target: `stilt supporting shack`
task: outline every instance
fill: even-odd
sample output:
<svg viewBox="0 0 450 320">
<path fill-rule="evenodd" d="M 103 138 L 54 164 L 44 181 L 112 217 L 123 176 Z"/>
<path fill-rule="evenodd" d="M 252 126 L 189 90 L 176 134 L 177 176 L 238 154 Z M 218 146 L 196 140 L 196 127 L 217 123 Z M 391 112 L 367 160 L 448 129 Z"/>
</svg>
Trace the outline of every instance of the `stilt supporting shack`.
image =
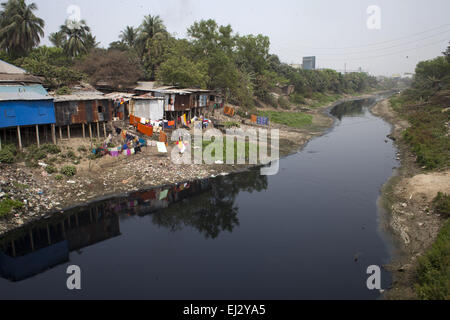
<svg viewBox="0 0 450 320">
<path fill-rule="evenodd" d="M 91 123 L 88 124 L 90 138 L 92 141 L 92 130 Z"/>
<path fill-rule="evenodd" d="M 19 149 L 22 150 L 23 148 L 22 149 L 22 144 L 21 135 L 20 126 L 17 126 L 17 133 L 18 137 Z"/>
<path fill-rule="evenodd" d="M 83 140 L 85 137 L 85 125 L 86 124 L 82 123 L 82 130 Z"/>
<path fill-rule="evenodd" d="M 60 125 L 59 127 L 59 132 L 60 140 L 64 139 L 62 137 L 62 129 Z"/>
<path fill-rule="evenodd" d="M 38 149 L 40 146 L 40 142 L 39 133 L 39 129 L 38 125 L 35 125 L 36 131 L 36 137 Z"/>
<path fill-rule="evenodd" d="M 100 140 L 100 129 L 99 122 L 97 122 L 97 135 Z"/>
<path fill-rule="evenodd" d="M 106 124 L 107 123 L 103 122 L 103 126 L 104 136 L 106 139 L 106 133 L 107 135 L 106 128 Z"/>
<path fill-rule="evenodd" d="M 70 141 L 71 136 L 70 135 L 70 125 L 67 125 L 67 132 L 68 138 Z"/>
<path fill-rule="evenodd" d="M 56 139 L 56 131 L 55 124 L 52 124 L 51 127 L 51 131 L 53 144 L 57 145 L 56 144 L 57 142 Z"/>
</svg>

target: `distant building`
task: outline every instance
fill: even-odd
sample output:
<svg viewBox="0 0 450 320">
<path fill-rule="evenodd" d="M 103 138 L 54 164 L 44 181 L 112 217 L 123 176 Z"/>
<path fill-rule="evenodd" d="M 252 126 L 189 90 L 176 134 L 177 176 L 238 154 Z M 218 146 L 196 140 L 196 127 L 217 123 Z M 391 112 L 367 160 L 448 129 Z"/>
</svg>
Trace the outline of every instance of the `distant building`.
<svg viewBox="0 0 450 320">
<path fill-rule="evenodd" d="M 314 56 L 310 56 L 312 57 L 304 57 L 303 60 L 303 69 L 306 70 L 315 70 L 316 68 L 316 57 Z"/>
</svg>

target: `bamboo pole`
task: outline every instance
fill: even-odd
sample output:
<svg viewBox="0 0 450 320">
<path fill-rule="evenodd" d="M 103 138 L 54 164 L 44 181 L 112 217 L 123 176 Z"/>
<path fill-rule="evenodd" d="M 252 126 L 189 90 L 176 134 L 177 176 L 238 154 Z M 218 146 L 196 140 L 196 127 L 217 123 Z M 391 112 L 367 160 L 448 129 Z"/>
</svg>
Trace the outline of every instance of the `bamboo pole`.
<svg viewBox="0 0 450 320">
<path fill-rule="evenodd" d="M 57 145 L 55 144 L 57 144 L 56 137 L 56 133 L 55 124 L 52 124 L 51 127 L 51 131 L 53 144 Z"/>
<path fill-rule="evenodd" d="M 19 145 L 19 149 L 22 150 L 23 148 L 22 149 L 22 144 L 21 135 L 20 126 L 17 126 L 18 141 Z"/>
<path fill-rule="evenodd" d="M 40 142 L 39 133 L 39 129 L 38 125 L 35 125 L 36 129 L 36 135 L 37 145 L 39 149 L 40 147 Z"/>
</svg>

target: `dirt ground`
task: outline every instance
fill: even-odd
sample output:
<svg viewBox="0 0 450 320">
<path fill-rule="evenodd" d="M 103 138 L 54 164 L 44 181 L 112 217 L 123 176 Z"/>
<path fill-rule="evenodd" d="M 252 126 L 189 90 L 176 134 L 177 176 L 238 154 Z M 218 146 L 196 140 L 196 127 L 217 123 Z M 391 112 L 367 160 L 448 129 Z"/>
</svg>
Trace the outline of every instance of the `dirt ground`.
<svg viewBox="0 0 450 320">
<path fill-rule="evenodd" d="M 382 218 L 383 228 L 393 233 L 393 239 L 396 250 L 393 261 L 386 268 L 393 273 L 393 286 L 385 295 L 385 299 L 417 299 L 413 286 L 416 274 L 417 258 L 425 253 L 435 241 L 440 228 L 443 224 L 443 220 L 439 215 L 434 213 L 431 207 L 431 202 L 436 196 L 438 192 L 450 192 L 450 171 L 443 172 L 425 173 L 417 166 L 415 157 L 401 138 L 401 134 L 410 125 L 391 109 L 389 100 L 384 100 L 371 109 L 374 114 L 381 117 L 393 125 L 391 138 L 395 140 L 401 162 L 401 166 L 393 177 L 384 186 L 380 202 L 386 209 L 386 216 Z"/>
</svg>

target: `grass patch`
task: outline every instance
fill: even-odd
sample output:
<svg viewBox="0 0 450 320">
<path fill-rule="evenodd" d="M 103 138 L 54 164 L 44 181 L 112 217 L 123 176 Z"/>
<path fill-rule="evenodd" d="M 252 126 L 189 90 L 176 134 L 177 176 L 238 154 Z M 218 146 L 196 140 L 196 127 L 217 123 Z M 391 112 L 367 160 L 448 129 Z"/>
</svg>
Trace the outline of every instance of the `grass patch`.
<svg viewBox="0 0 450 320">
<path fill-rule="evenodd" d="M 417 271 L 418 281 L 415 286 L 416 291 L 420 299 L 427 300 L 446 300 L 450 299 L 450 220 L 447 221 L 441 230 L 436 241 L 428 252 L 424 256 L 419 259 L 419 266 Z"/>
<path fill-rule="evenodd" d="M 311 98 L 315 101 L 309 106 L 312 108 L 317 108 L 328 105 L 336 101 L 342 97 L 340 94 L 325 94 L 317 92 L 316 92 L 314 93 L 313 93 Z"/>
<path fill-rule="evenodd" d="M 270 111 L 257 112 L 259 116 L 268 117 L 272 123 L 273 122 L 295 128 L 303 128 L 312 125 L 313 116 L 308 114 L 297 112 Z"/>
<path fill-rule="evenodd" d="M 442 168 L 448 166 L 450 163 L 449 149 L 450 151 L 450 140 L 447 135 L 448 131 L 446 124 L 449 118 L 450 113 L 448 111 L 444 113 L 441 107 L 426 106 L 422 108 L 416 108 L 415 110 L 408 112 L 408 119 L 412 126 L 404 132 L 404 138 L 410 145 L 412 150 L 417 156 L 417 163 L 429 170 Z"/>
<path fill-rule="evenodd" d="M 3 217 L 5 217 L 10 214 L 13 209 L 17 208 L 21 208 L 23 207 L 23 203 L 19 201 L 9 199 L 5 199 L 1 201 L 0 202 L 0 218 Z"/>
</svg>

